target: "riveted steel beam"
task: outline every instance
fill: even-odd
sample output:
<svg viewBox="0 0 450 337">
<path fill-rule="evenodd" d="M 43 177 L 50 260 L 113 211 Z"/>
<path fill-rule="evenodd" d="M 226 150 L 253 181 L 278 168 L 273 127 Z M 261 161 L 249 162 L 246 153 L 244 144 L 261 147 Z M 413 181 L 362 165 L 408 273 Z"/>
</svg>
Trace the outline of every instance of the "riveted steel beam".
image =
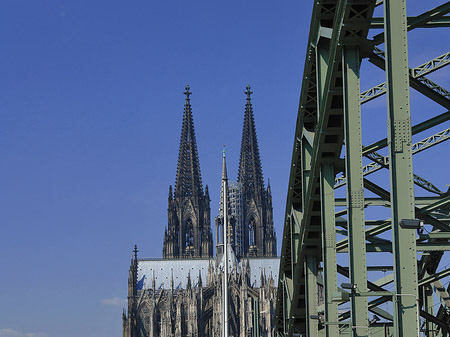
<svg viewBox="0 0 450 337">
<path fill-rule="evenodd" d="M 441 95 L 445 97 L 450 98 L 447 91 L 433 83 L 429 80 L 422 77 L 433 72 L 450 64 L 450 51 L 425 63 L 417 67 L 410 70 L 411 76 L 414 78 L 421 78 L 422 83 L 426 84 L 429 87 L 434 88 L 440 91 Z M 361 105 L 383 95 L 386 93 L 386 81 L 361 93 L 360 97 L 361 101 Z"/>
<path fill-rule="evenodd" d="M 450 92 L 440 86 L 424 76 L 419 77 L 415 77 L 410 74 L 409 79 L 409 85 L 414 89 L 447 109 L 450 109 Z M 376 47 L 375 47 L 372 54 L 369 59 L 370 62 L 380 68 L 385 70 L 385 55 L 384 51 Z"/>
<path fill-rule="evenodd" d="M 360 291 L 366 292 L 367 274 L 364 211 L 364 194 L 362 168 L 362 141 L 361 118 L 361 109 L 359 96 L 360 88 L 359 78 L 360 74 L 359 70 L 360 64 L 359 47 L 355 46 L 345 46 L 343 49 L 343 60 L 344 110 L 345 156 L 345 163 L 347 178 L 347 199 L 348 221 L 349 252 L 350 282 L 357 285 Z M 367 297 L 353 296 L 351 299 L 351 324 L 357 328 L 351 330 L 352 336 L 365 336 L 369 333 L 368 326 Z"/>
<path fill-rule="evenodd" d="M 446 28 L 450 27 L 450 17 L 448 16 L 441 16 L 443 17 L 436 18 L 430 21 L 426 21 L 421 25 L 416 28 Z M 371 23 L 370 28 L 373 29 L 383 29 L 384 27 L 384 18 L 382 17 L 373 17 Z M 408 23 L 412 22 L 417 19 L 415 17 L 408 17 Z"/>
<path fill-rule="evenodd" d="M 418 124 L 412 127 L 411 130 L 412 135 L 414 135 L 429 129 L 447 121 L 450 120 L 450 111 L 441 114 Z M 384 148 L 388 145 L 387 138 L 383 139 L 370 145 L 363 147 L 363 156 L 371 152 L 378 151 Z"/>
<path fill-rule="evenodd" d="M 450 139 L 450 127 L 444 130 L 415 143 L 411 146 L 412 154 L 416 154 L 424 150 L 432 147 L 440 143 Z M 389 156 L 381 156 L 375 151 L 365 153 L 365 156 L 373 160 L 374 162 L 364 166 L 361 173 L 365 176 L 373 173 L 383 168 L 389 168 Z M 430 192 L 438 194 L 444 193 L 431 183 L 417 175 L 414 175 L 414 183 L 419 186 Z M 346 184 L 346 176 L 342 175 L 335 179 L 335 188 L 338 188 Z"/>
<path fill-rule="evenodd" d="M 429 23 L 442 17 L 450 12 L 450 3 L 448 2 L 432 9 L 426 12 L 425 12 L 418 16 L 413 18 L 409 18 L 407 25 L 407 31 L 417 28 L 425 26 Z M 385 39 L 385 35 L 382 33 L 375 36 L 372 41 L 373 45 L 378 45 L 383 43 Z"/>
</svg>

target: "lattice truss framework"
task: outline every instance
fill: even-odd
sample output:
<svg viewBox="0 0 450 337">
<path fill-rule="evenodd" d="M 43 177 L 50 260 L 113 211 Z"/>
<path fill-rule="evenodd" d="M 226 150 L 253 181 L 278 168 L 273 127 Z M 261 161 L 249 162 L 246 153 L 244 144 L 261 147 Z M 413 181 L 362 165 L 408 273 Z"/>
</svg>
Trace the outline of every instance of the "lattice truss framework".
<svg viewBox="0 0 450 337">
<path fill-rule="evenodd" d="M 422 64 L 411 68 L 412 60 L 441 49 L 450 48 L 450 1 L 441 4 L 426 2 L 430 9 L 418 15 L 407 17 L 407 0 L 319 0 L 315 0 L 313 8 L 294 142 L 282 246 L 276 315 L 276 331 L 279 336 L 448 336 L 450 332 L 450 190 L 445 185 L 450 183 L 449 170 L 442 169 L 449 161 L 449 144 L 444 142 L 450 138 L 450 92 L 436 82 L 449 82 L 450 51 L 442 52 L 430 60 L 421 60 Z M 408 38 L 430 36 L 441 45 L 424 52 L 430 41 L 408 45 Z M 360 88 L 378 77 L 385 81 L 365 91 Z"/>
</svg>

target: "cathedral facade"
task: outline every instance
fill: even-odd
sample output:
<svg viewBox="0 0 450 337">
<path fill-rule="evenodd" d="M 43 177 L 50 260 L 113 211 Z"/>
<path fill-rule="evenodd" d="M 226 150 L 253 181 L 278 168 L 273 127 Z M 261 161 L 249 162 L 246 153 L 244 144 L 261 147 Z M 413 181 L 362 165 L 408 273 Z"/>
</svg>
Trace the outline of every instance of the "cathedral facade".
<svg viewBox="0 0 450 337">
<path fill-rule="evenodd" d="M 224 205 L 222 197 L 219 215 L 215 218 L 216 234 L 216 256 L 213 256 L 213 241 L 211 229 L 210 202 L 208 186 L 203 189 L 190 100 L 191 93 L 187 85 L 183 117 L 175 187 L 169 186 L 168 207 L 168 221 L 163 240 L 163 259 L 138 258 L 136 246 L 130 266 L 128 284 L 128 308 L 123 314 L 123 337 L 185 336 L 200 337 L 221 337 L 223 327 L 223 308 L 224 256 L 223 251 L 224 211 L 228 218 L 226 230 L 228 241 L 227 249 L 228 265 L 228 318 L 229 336 L 261 336 L 274 337 L 274 316 L 279 266 L 279 259 L 276 255 L 276 238 L 273 226 L 272 204 L 270 186 L 265 189 L 251 101 L 251 87 L 247 86 L 238 180 L 221 190 L 221 197 L 225 192 L 230 203 Z M 226 179 L 225 154 L 222 177 Z"/>
</svg>

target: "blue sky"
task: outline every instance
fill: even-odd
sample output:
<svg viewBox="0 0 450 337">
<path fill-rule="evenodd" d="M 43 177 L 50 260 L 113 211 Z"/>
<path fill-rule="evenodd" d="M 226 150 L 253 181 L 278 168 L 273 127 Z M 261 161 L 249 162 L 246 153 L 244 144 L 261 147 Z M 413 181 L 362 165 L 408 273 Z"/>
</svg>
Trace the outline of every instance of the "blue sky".
<svg viewBox="0 0 450 337">
<path fill-rule="evenodd" d="M 313 1 L 226 1 L 172 1 L 136 0 L 132 1 L 4 0 L 0 3 L 0 65 L 1 69 L 0 94 L 0 262 L 3 272 L 0 281 L 1 314 L 0 319 L 0 337 L 121 337 L 121 313 L 127 289 L 128 268 L 133 245 L 137 243 L 142 257 L 161 257 L 163 233 L 167 220 L 167 197 L 169 185 L 174 184 L 184 100 L 183 89 L 188 82 L 191 87 L 191 99 L 203 181 L 210 187 L 212 218 L 217 215 L 220 188 L 222 144 L 227 145 L 227 161 L 230 179 L 236 179 L 245 100 L 244 90 L 248 82 L 252 86 L 254 111 L 265 181 L 270 177 L 274 204 L 274 219 L 280 246 L 295 123 L 312 5 Z M 444 43 L 434 49 L 422 49 L 414 61 L 414 66 L 444 53 L 449 44 Z M 382 71 L 367 82 L 361 81 L 364 89 L 384 81 Z M 383 104 L 373 103 L 368 109 L 381 109 L 385 121 Z M 439 84 L 450 88 L 448 77 L 441 77 Z"/>
<path fill-rule="evenodd" d="M 147 0 L 123 1 L 5 0 L 0 3 L 1 80 L 0 85 L 0 219 L 2 230 L 0 241 L 0 262 L 3 272 L 0 281 L 1 314 L 0 319 L 0 337 L 21 336 L 25 333 L 39 333 L 47 337 L 121 337 L 121 313 L 126 295 L 129 262 L 133 245 L 138 245 L 142 257 L 161 257 L 163 233 L 167 220 L 167 198 L 169 185 L 174 184 L 184 101 L 183 88 L 189 82 L 203 182 L 210 187 L 212 217 L 217 216 L 220 187 L 222 144 L 227 144 L 229 177 L 236 180 L 245 101 L 245 86 L 249 83 L 254 91 L 253 102 L 265 182 L 270 177 L 273 193 L 276 228 L 280 238 L 282 225 L 295 121 L 312 3 L 304 4 L 298 1 L 285 1 L 282 5 L 267 1 L 161 1 Z"/>
</svg>

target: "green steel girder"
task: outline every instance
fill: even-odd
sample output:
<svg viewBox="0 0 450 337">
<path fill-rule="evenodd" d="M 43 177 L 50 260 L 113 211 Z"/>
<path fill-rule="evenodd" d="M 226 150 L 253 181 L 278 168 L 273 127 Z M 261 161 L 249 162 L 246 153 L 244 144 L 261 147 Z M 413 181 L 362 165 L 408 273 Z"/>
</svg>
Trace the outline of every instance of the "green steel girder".
<svg viewBox="0 0 450 337">
<path fill-rule="evenodd" d="M 349 279 L 352 284 L 357 284 L 359 291 L 366 292 L 367 274 L 364 211 L 364 195 L 362 165 L 362 151 L 361 107 L 359 98 L 360 86 L 359 80 L 360 76 L 359 69 L 360 65 L 359 48 L 354 46 L 343 46 L 343 59 L 344 109 L 344 130 L 346 143 L 345 150 L 345 169 L 348 179 L 347 197 L 348 223 L 348 238 L 351 243 L 349 246 L 349 262 L 350 268 Z M 361 336 L 369 334 L 367 323 L 368 319 L 368 314 L 367 309 L 368 301 L 366 297 L 359 297 L 353 296 L 351 299 L 351 324 L 355 327 L 351 332 L 353 336 Z"/>
<path fill-rule="evenodd" d="M 386 93 L 386 82 L 384 82 L 371 88 L 361 93 L 360 96 L 361 104 L 363 104 L 383 95 Z"/>
<path fill-rule="evenodd" d="M 433 72 L 450 64 L 450 52 L 448 52 L 427 62 L 417 67 L 410 70 L 412 78 L 422 78 L 421 81 L 428 86 L 428 87 L 438 91 L 441 95 L 450 99 L 448 92 L 444 89 L 438 86 L 429 80 L 422 77 Z M 367 90 L 361 93 L 360 98 L 362 104 L 366 103 L 386 93 L 386 82 L 384 82 Z"/>
<path fill-rule="evenodd" d="M 448 286 L 446 292 L 445 289 L 439 281 L 437 281 L 437 283 L 433 285 L 435 290 L 439 295 L 441 299 L 441 304 L 437 313 L 436 318 L 439 321 L 447 323 L 443 325 L 439 324 L 439 328 L 444 331 L 445 331 L 450 334 L 450 324 L 449 305 L 450 303 L 444 301 L 443 303 L 442 299 L 444 298 L 449 299 L 450 285 Z"/>
<path fill-rule="evenodd" d="M 414 68 L 411 70 L 412 74 L 413 77 L 417 78 L 431 73 L 449 64 L 450 64 L 450 52 L 448 52 L 427 62 L 419 66 Z"/>
<path fill-rule="evenodd" d="M 445 196 L 447 197 L 441 198 L 427 207 L 421 208 L 415 208 L 415 217 L 419 218 L 441 230 L 446 232 L 450 232 L 450 226 L 443 223 L 429 215 L 429 213 L 445 205 L 450 203 L 450 196 Z M 381 234 L 389 230 L 391 225 L 391 218 L 375 226 L 368 228 L 365 232 L 365 236 L 366 240 Z M 365 179 L 364 182 L 364 186 L 370 191 L 379 195 L 387 201 L 389 201 L 390 197 L 389 193 L 385 190 L 369 181 Z M 345 252 L 348 248 L 349 243 L 348 239 L 343 239 L 338 241 L 336 245 L 336 252 Z"/>
<path fill-rule="evenodd" d="M 416 125 L 411 128 L 412 135 L 417 134 L 450 120 L 450 111 L 445 112 L 439 115 L 429 119 Z M 371 152 L 378 151 L 386 147 L 388 143 L 386 138 L 370 145 L 364 147 L 362 151 L 364 156 Z"/>
<path fill-rule="evenodd" d="M 373 197 L 367 197 L 363 199 L 365 203 L 364 205 L 365 207 L 370 206 L 379 206 L 390 207 L 390 202 L 385 200 L 381 198 Z M 425 206 L 433 203 L 437 201 L 441 200 L 442 196 L 428 196 L 424 197 L 415 197 L 415 203 L 417 206 L 421 205 Z M 347 202 L 346 198 L 336 198 L 335 203 L 336 207 L 345 207 Z M 341 223 L 347 223 L 346 219 L 336 217 L 336 224 L 343 226 Z M 369 221 L 373 223 L 381 220 L 366 220 L 366 225 Z"/>
<path fill-rule="evenodd" d="M 319 0 L 314 3 L 297 119 L 289 183 L 279 276 L 279 288 L 276 311 L 276 335 L 281 336 L 339 336 L 339 325 L 351 336 L 368 336 L 380 325 L 368 326 L 367 311 L 372 311 L 389 322 L 384 334 L 395 332 L 395 336 L 418 336 L 418 313 L 426 320 L 425 328 L 444 331 L 449 319 L 441 309 L 435 315 L 430 308 L 433 298 L 425 294 L 424 289 L 437 280 L 450 276 L 447 271 L 438 271 L 443 254 L 450 249 L 449 195 L 412 172 L 412 155 L 443 142 L 449 138 L 449 128 L 414 144 L 410 141 L 413 135 L 450 120 L 450 111 L 410 127 L 409 86 L 450 110 L 450 95 L 446 90 L 424 76 L 449 64 L 449 52 L 412 69 L 408 68 L 406 32 L 414 28 L 448 27 L 450 1 L 416 17 L 406 19 L 405 0 Z M 360 103 L 378 96 L 388 93 L 389 143 L 387 137 L 364 148 L 358 139 Z M 362 95 L 359 89 L 359 67 L 365 58 L 386 72 L 386 83 L 374 88 Z M 365 255 L 360 253 L 365 251 L 393 251 L 395 264 L 385 268 L 391 272 L 381 280 L 371 281 L 368 271 L 380 270 L 380 266 L 367 265 Z M 390 192 L 363 178 L 362 155 L 370 158 L 374 163 L 389 170 L 391 183 Z M 342 291 L 337 284 L 342 276 L 358 286 L 361 296 L 352 298 L 350 311 L 338 314 L 335 292 Z M 399 228 L 400 219 L 418 218 L 433 227 L 433 233 L 416 237 L 415 230 Z M 371 221 L 365 219 L 364 208 L 379 205 L 392 208 L 392 219 Z M 335 198 L 333 185 L 337 174 L 345 170 L 349 181 L 346 199 Z M 413 193 L 415 182 L 439 197 L 416 197 Z M 337 254 L 348 250 L 349 269 L 337 265 Z M 385 31 L 371 40 L 367 40 L 368 30 L 382 23 Z M 372 19 L 374 7 L 384 4 L 386 20 Z M 388 301 L 393 303 L 394 312 L 385 311 L 379 306 Z M 326 320 L 320 325 L 309 316 L 321 313 Z M 394 296 L 386 296 L 385 286 L 394 282 Z M 374 193 L 380 198 L 365 198 L 364 189 Z M 381 155 L 375 152 L 389 146 L 389 156 Z M 375 46 L 386 41 L 386 54 Z M 370 301 L 363 296 L 381 296 Z M 418 262 L 416 252 L 424 251 Z M 337 212 L 335 205 L 347 207 Z M 346 238 L 337 242 L 337 235 L 342 235 Z M 321 304 L 318 290 L 324 296 Z M 392 234 L 392 241 L 387 239 Z"/>
<path fill-rule="evenodd" d="M 416 78 L 411 75 L 411 70 L 410 68 L 409 84 L 411 87 L 425 96 L 444 107 L 447 109 L 450 109 L 450 92 L 440 86 L 427 78 L 423 76 Z M 381 69 L 385 71 L 385 66 L 384 51 L 374 46 L 373 54 L 369 57 L 369 61 Z"/>
<path fill-rule="evenodd" d="M 419 280 L 419 286 L 424 286 L 448 276 L 450 276 L 450 269 L 444 269 L 444 270 L 438 273 L 432 274 L 434 275 L 429 275 Z"/>
<path fill-rule="evenodd" d="M 416 154 L 424 150 L 432 147 L 449 139 L 450 139 L 450 128 L 447 129 L 426 138 L 416 143 L 411 146 L 412 154 Z M 364 176 L 371 174 L 383 168 L 389 168 L 389 156 L 381 156 L 375 151 L 374 151 L 363 154 L 367 157 L 374 161 L 374 162 L 364 166 L 362 170 Z M 414 183 L 419 186 L 432 193 L 441 194 L 444 193 L 431 183 L 419 176 L 414 175 Z M 335 179 L 335 188 L 338 188 L 346 184 L 346 175 L 341 175 Z"/>
<path fill-rule="evenodd" d="M 442 244 L 436 243 L 415 243 L 416 251 L 421 252 L 441 252 L 450 251 L 450 243 L 447 242 Z M 377 252 L 392 253 L 392 243 L 390 242 L 370 243 L 366 244 L 366 248 L 367 252 L 371 252 L 372 253 Z M 349 253 L 348 248 L 338 250 L 338 253 Z"/>
<path fill-rule="evenodd" d="M 450 26 L 450 17 L 448 16 L 441 16 L 443 17 L 436 18 L 431 21 L 427 21 L 417 28 L 449 28 Z M 371 22 L 371 24 L 370 28 L 373 29 L 383 29 L 384 27 L 384 18 L 380 17 L 374 17 Z M 413 22 L 416 18 L 414 17 L 408 17 L 408 22 Z"/>
<path fill-rule="evenodd" d="M 437 20 L 450 12 L 450 3 L 447 2 L 424 13 L 418 16 L 412 18 L 408 18 L 407 27 L 408 32 L 413 29 L 418 28 L 424 27 L 435 20 Z M 373 45 L 378 45 L 384 43 L 384 34 L 382 33 L 375 36 L 372 41 Z"/>
<path fill-rule="evenodd" d="M 349 17 L 351 12 L 359 21 L 364 17 L 368 27 L 373 9 L 374 1 L 362 1 L 364 9 L 361 10 L 361 3 L 353 7 L 344 1 L 339 1 L 336 8 L 336 2 L 315 2 L 308 46 L 307 57 L 299 107 L 299 115 L 295 137 L 296 149 L 293 154 L 293 167 L 291 171 L 287 209 L 288 215 L 293 201 L 290 196 L 299 191 L 297 182 L 302 181 L 296 159 L 300 155 L 299 146 L 299 139 L 304 141 L 305 132 L 318 128 L 332 136 L 334 143 L 332 151 L 325 151 L 325 156 L 329 156 L 330 152 L 334 151 L 334 156 L 338 158 L 343 136 L 340 127 L 342 120 L 342 93 L 334 96 L 333 92 L 342 92 L 340 87 L 335 88 L 337 72 L 333 69 L 336 63 L 336 70 L 339 62 L 340 48 L 337 41 L 341 39 L 342 34 L 348 32 L 350 36 L 356 36 L 363 37 L 367 35 L 367 31 L 363 32 L 352 30 L 350 23 L 347 30 L 341 29 L 344 19 Z M 318 171 L 311 169 L 309 182 L 307 187 L 302 187 L 303 191 L 299 194 L 307 205 L 300 205 L 300 210 L 309 217 L 307 221 L 303 220 L 302 223 L 309 223 L 312 217 L 320 222 L 320 214 L 316 215 L 317 204 L 313 200 L 320 200 L 320 196 L 316 195 Z M 327 54 L 329 55 L 326 66 L 326 74 L 321 74 L 322 81 L 315 81 L 317 64 L 315 64 L 318 57 L 316 51 L 317 46 L 324 42 L 317 41 L 320 26 L 326 26 L 329 22 L 333 22 L 333 32 Z M 313 145 L 311 151 L 311 167 L 315 167 L 322 159 L 324 149 L 321 149 L 321 143 L 325 141 L 325 135 L 317 132 L 313 138 Z M 300 245 L 310 242 L 313 246 L 317 246 L 316 229 L 302 226 L 300 234 Z M 292 317 L 289 312 L 283 318 L 289 319 L 289 331 L 291 335 L 297 326 L 304 327 L 306 317 Z M 302 271 L 303 251 L 300 247 L 294 278 L 294 284 L 301 284 L 303 278 Z M 287 251 L 285 242 L 283 242 L 280 270 L 282 275 Z M 292 303 L 297 303 L 299 292 L 298 288 L 294 288 L 294 294 Z M 314 105 L 318 95 L 317 90 L 322 92 L 322 100 L 318 105 Z M 277 316 L 281 318 L 283 305 L 277 305 Z M 303 195 L 306 190 L 309 196 L 306 201 Z M 320 83 L 321 87 L 318 89 L 316 83 Z M 279 323 L 277 328 L 282 328 Z M 319 40 L 325 40 L 321 36 Z"/>
</svg>

